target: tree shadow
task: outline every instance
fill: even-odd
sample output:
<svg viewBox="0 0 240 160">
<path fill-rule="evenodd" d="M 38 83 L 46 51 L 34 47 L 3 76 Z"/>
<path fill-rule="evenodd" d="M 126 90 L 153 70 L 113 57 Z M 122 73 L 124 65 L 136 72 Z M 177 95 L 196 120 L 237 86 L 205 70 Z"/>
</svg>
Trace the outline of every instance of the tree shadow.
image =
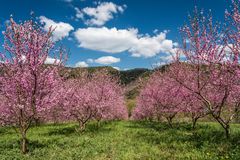
<svg viewBox="0 0 240 160">
<path fill-rule="evenodd" d="M 226 139 L 224 131 L 219 128 L 218 129 L 214 126 L 209 125 L 205 124 L 198 124 L 196 129 L 192 129 L 191 124 L 187 123 L 175 123 L 172 128 L 169 127 L 167 123 L 154 122 L 144 121 L 133 121 L 132 123 L 125 126 L 130 128 L 137 129 L 152 129 L 156 131 L 157 132 L 145 132 L 147 131 L 138 132 L 135 136 L 136 139 L 145 141 L 154 145 L 154 144 L 158 144 L 162 142 L 171 143 L 177 142 L 182 143 L 188 143 L 192 144 L 195 148 L 200 148 L 207 143 L 207 144 L 216 145 L 228 145 L 228 149 L 233 149 L 237 148 L 240 144 L 240 133 L 238 132 L 232 133 L 230 139 Z"/>
<path fill-rule="evenodd" d="M 192 126 L 190 123 L 182 122 L 173 123 L 171 128 L 167 122 L 150 121 L 130 121 L 132 122 L 125 127 L 132 128 L 142 128 L 142 129 L 146 128 L 153 129 L 157 131 L 175 130 L 177 129 L 181 131 L 193 131 Z M 208 125 L 197 125 L 197 128 L 200 129 L 205 129 L 203 130 L 211 129 L 212 127 Z"/>
<path fill-rule="evenodd" d="M 171 149 L 177 150 L 181 151 L 181 146 L 184 147 L 185 145 L 190 148 L 189 152 L 191 152 L 191 149 L 203 152 L 206 150 L 215 154 L 217 159 L 224 159 L 224 157 L 229 157 L 232 159 L 239 159 L 240 147 L 239 149 L 240 143 L 240 134 L 238 133 L 232 134 L 230 139 L 226 139 L 225 136 L 224 132 L 219 130 L 214 131 L 212 130 L 203 132 L 196 131 L 188 132 L 185 134 L 176 130 L 173 129 L 166 131 L 160 131 L 164 133 L 148 132 L 139 132 L 136 134 L 134 136 L 135 141 L 139 141 L 147 143 L 151 145 L 152 146 L 164 146 L 166 150 Z M 166 144 L 166 146 L 164 145 L 162 144 Z M 179 146 L 177 145 L 180 144 Z"/>
<path fill-rule="evenodd" d="M 46 143 L 42 143 L 37 140 L 29 140 L 28 143 L 28 147 L 30 151 L 42 148 L 48 147 L 48 144 Z M 19 140 L 19 144 L 20 146 L 20 142 Z"/>
<path fill-rule="evenodd" d="M 113 128 L 109 127 L 110 123 L 102 122 L 104 123 L 100 123 L 99 125 L 96 123 L 92 123 L 87 125 L 85 132 L 95 133 L 104 132 L 109 132 L 113 130 L 111 129 Z"/>
<path fill-rule="evenodd" d="M 67 127 L 65 128 L 57 128 L 49 130 L 46 134 L 45 132 L 44 135 L 51 136 L 60 135 L 64 135 L 68 136 L 74 133 L 75 132 L 76 132 L 75 128 L 73 127 Z"/>
<path fill-rule="evenodd" d="M 131 121 L 131 123 L 129 123 L 125 126 L 128 128 L 137 129 L 145 129 L 145 128 L 158 130 L 158 131 L 162 130 L 169 129 L 168 125 L 167 127 L 163 122 L 162 125 L 159 125 L 159 122 L 153 121 Z"/>
<path fill-rule="evenodd" d="M 0 127 L 0 134 L 2 134 L 8 131 L 6 127 Z"/>
<path fill-rule="evenodd" d="M 5 127 L 0 127 L 0 134 L 8 134 L 6 135 L 12 134 L 16 134 L 16 132 L 13 127 L 9 126 Z"/>
<path fill-rule="evenodd" d="M 44 135 L 49 136 L 62 135 L 69 136 L 74 134 L 78 134 L 93 133 L 98 134 L 96 133 L 103 132 L 108 132 L 112 131 L 112 128 L 108 126 L 112 123 L 108 123 L 104 122 L 99 125 L 96 123 L 91 123 L 87 124 L 85 129 L 82 131 L 78 131 L 79 126 L 77 124 L 70 126 L 63 127 L 59 128 L 52 128 L 46 133 L 44 133 Z"/>
<path fill-rule="evenodd" d="M 163 131 L 177 129 L 177 128 L 183 130 L 191 130 L 191 126 L 189 125 L 185 125 L 177 123 L 173 123 L 172 125 L 173 127 L 171 128 L 167 122 L 150 121 L 131 121 L 131 123 L 126 126 L 127 128 L 140 129 L 154 129 L 156 131 Z"/>
<path fill-rule="evenodd" d="M 1 143 L 0 147 L 0 151 L 13 149 L 19 147 L 20 147 L 20 143 L 19 139 L 10 139 L 12 140 L 8 140 L 4 143 Z"/>
<path fill-rule="evenodd" d="M 0 149 L 1 151 L 6 150 L 10 150 L 18 148 L 22 147 L 21 146 L 21 140 L 19 139 L 13 139 L 9 141 L 8 141 L 5 143 L 0 145 Z M 27 148 L 28 148 L 30 152 L 37 149 L 48 147 L 48 144 L 46 143 L 42 143 L 36 140 L 30 140 L 32 139 L 28 140 L 27 144 Z"/>
</svg>

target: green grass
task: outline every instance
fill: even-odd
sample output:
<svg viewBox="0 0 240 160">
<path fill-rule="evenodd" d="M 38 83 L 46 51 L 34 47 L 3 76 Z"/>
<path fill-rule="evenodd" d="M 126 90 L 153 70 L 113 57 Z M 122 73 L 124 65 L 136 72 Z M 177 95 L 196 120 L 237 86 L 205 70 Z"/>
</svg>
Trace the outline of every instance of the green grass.
<svg viewBox="0 0 240 160">
<path fill-rule="evenodd" d="M 234 159 L 240 159 L 240 125 L 232 124 L 231 137 L 230 141 L 224 138 L 224 133 L 218 124 L 214 123 L 199 123 L 195 131 L 191 131 L 191 125 L 183 123 L 179 124 L 175 124 L 173 129 L 170 129 L 165 123 L 147 122 L 117 121 L 104 123 L 98 128 L 96 124 L 92 123 L 88 125 L 85 132 L 81 133 L 76 133 L 74 128 L 78 125 L 74 123 L 55 125 L 45 125 L 31 128 L 28 134 L 30 152 L 26 155 L 22 155 L 19 150 L 19 139 L 13 129 L 9 128 L 0 128 L 0 159 L 24 159 L 53 160 L 87 159 L 92 160 L 122 159 L 131 160 L 138 159 L 142 160 L 155 159 L 168 159 L 172 160 L 177 159 Z"/>
</svg>

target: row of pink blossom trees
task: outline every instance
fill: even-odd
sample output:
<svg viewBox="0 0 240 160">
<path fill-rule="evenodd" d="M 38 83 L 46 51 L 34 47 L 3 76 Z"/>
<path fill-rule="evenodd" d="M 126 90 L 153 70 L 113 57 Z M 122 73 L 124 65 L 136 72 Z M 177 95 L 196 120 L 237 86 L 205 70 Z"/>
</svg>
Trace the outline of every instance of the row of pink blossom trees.
<svg viewBox="0 0 240 160">
<path fill-rule="evenodd" d="M 118 79 L 109 75 L 107 70 L 103 70 L 90 74 L 84 71 L 78 79 L 70 79 L 65 82 L 63 87 L 65 92 L 60 91 L 62 95 L 61 94 L 63 104 L 58 116 L 59 117 L 64 117 L 70 120 L 76 120 L 79 124 L 79 130 L 85 130 L 85 124 L 92 120 L 100 121 L 103 120 L 110 120 L 127 119 L 128 117 L 127 111 L 125 107 L 124 97 L 122 87 L 118 83 Z"/>
<path fill-rule="evenodd" d="M 151 76 L 142 90 L 137 100 L 137 107 L 134 109 L 132 118 L 136 120 L 145 119 L 153 120 L 154 119 L 160 120 L 163 116 L 167 121 L 170 127 L 172 127 L 172 121 L 175 116 L 179 113 L 186 114 L 190 114 L 192 118 L 193 128 L 195 128 L 196 121 L 200 118 L 205 115 L 205 111 L 200 101 L 191 95 L 189 91 L 182 86 L 178 84 L 175 80 L 169 77 L 169 73 L 165 72 L 163 73 L 160 71 L 155 71 Z"/>
<path fill-rule="evenodd" d="M 6 26 L 6 31 L 3 33 L 5 38 L 4 45 L 5 52 L 0 54 L 1 61 L 0 66 L 1 71 L 0 78 L 0 125 L 6 125 L 13 126 L 21 137 L 21 150 L 24 154 L 28 152 L 27 143 L 27 134 L 34 121 L 43 121 L 47 122 L 57 120 L 63 121 L 72 120 L 78 121 L 82 130 L 86 123 L 90 120 L 94 119 L 98 120 L 127 119 L 127 111 L 124 105 L 124 98 L 122 89 L 118 83 L 118 79 L 110 77 L 104 70 L 98 73 L 90 74 L 84 73 L 81 78 L 72 80 L 66 80 L 59 74 L 66 58 L 64 49 L 54 49 L 54 44 L 51 37 L 54 30 L 50 27 L 47 33 L 43 31 L 41 27 L 31 20 L 18 24 L 11 18 L 10 25 Z M 51 65 L 47 65 L 46 62 L 50 55 L 54 56 L 55 62 Z"/>
<path fill-rule="evenodd" d="M 229 137 L 230 127 L 230 123 L 237 114 L 239 112 L 240 102 L 240 67 L 239 63 L 240 51 L 240 26 L 239 1 L 233 1 L 232 9 L 231 13 L 226 11 L 226 22 L 222 28 L 220 24 L 213 23 L 212 16 L 204 17 L 202 10 L 200 14 L 196 8 L 193 17 L 190 17 L 190 23 L 184 26 L 181 30 L 183 42 L 182 48 L 179 48 L 173 56 L 174 61 L 172 63 L 164 73 L 156 73 L 151 76 L 146 86 L 142 91 L 138 100 L 138 105 L 133 114 L 135 119 L 138 119 L 144 117 L 155 117 L 160 114 L 162 115 L 167 113 L 173 116 L 179 112 L 190 112 L 192 115 L 194 127 L 197 119 L 208 114 L 220 124 L 225 131 L 227 139 Z"/>
</svg>

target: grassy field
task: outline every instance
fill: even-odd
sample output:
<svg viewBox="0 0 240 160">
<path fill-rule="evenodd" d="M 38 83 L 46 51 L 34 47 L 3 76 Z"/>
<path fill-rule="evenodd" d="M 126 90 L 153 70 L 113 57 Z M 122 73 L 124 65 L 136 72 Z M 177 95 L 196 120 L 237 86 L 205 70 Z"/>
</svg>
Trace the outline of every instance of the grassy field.
<svg viewBox="0 0 240 160">
<path fill-rule="evenodd" d="M 102 123 L 100 127 L 99 127 L 94 123 L 89 124 L 85 132 L 81 133 L 76 133 L 75 130 L 76 124 L 47 125 L 31 128 L 28 134 L 30 142 L 30 152 L 26 155 L 22 155 L 19 150 L 19 137 L 17 137 L 14 130 L 10 128 L 0 128 L 0 159 L 24 159 L 53 160 L 88 159 L 95 160 L 120 159 L 127 160 L 142 159 L 140 160 L 155 159 L 211 159 L 240 159 L 240 125 L 232 125 L 231 135 L 231 139 L 227 141 L 224 137 L 224 134 L 219 125 L 215 123 L 199 123 L 196 130 L 192 132 L 190 124 L 176 124 L 172 130 L 164 123 L 160 124 L 155 122 L 143 122 L 119 121 L 115 122 Z"/>
</svg>

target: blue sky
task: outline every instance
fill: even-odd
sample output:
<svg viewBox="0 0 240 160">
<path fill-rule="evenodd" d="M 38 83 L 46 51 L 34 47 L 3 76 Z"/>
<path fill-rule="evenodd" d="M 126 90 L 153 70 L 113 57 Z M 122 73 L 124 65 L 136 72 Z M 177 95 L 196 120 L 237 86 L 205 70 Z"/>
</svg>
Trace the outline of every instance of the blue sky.
<svg viewBox="0 0 240 160">
<path fill-rule="evenodd" d="M 1 0 L 0 11 L 0 30 L 4 30 L 4 25 L 11 14 L 16 21 L 30 19 L 30 12 L 33 11 L 38 21 L 42 23 L 43 28 L 47 30 L 50 25 L 56 26 L 56 32 L 52 38 L 59 44 L 62 44 L 70 50 L 70 56 L 68 60 L 67 65 L 74 67 L 95 66 L 102 66 L 108 65 L 122 69 L 120 70 L 135 68 L 151 68 L 156 62 L 167 63 L 169 60 L 169 53 L 173 52 L 180 40 L 179 29 L 187 20 L 188 13 L 191 13 L 196 4 L 199 8 L 208 11 L 210 8 L 215 19 L 216 20 L 222 21 L 224 18 L 224 12 L 229 3 L 227 0 L 121 0 L 103 1 L 81 0 Z M 0 35 L 0 44 L 3 43 L 2 35 Z"/>
</svg>

